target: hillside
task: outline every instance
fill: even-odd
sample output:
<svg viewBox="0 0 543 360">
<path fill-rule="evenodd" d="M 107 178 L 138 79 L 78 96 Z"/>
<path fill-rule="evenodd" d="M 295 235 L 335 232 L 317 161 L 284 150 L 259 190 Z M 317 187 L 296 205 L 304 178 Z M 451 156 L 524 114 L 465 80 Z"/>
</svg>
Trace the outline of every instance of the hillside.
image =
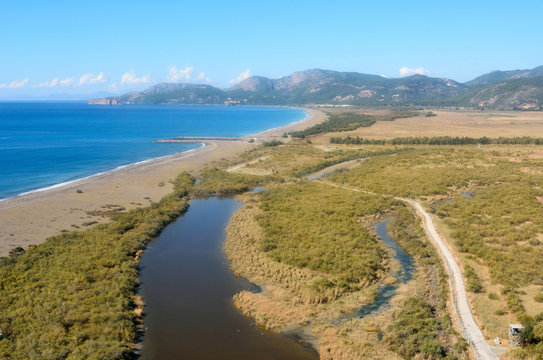
<svg viewBox="0 0 543 360">
<path fill-rule="evenodd" d="M 471 87 L 484 86 L 513 79 L 528 78 L 543 76 L 543 66 L 540 66 L 533 69 L 518 70 L 504 71 L 494 71 L 480 76 L 470 81 L 465 83 L 467 85 Z"/>
<path fill-rule="evenodd" d="M 91 100 L 91 104 L 119 105 L 126 104 L 222 104 L 226 102 L 253 105 L 301 105 L 324 104 L 369 106 L 443 106 L 509 109 L 540 109 L 543 104 L 541 97 L 543 89 L 540 78 L 535 76 L 543 71 L 543 66 L 530 70 L 521 70 L 494 72 L 484 75 L 464 84 L 445 78 L 435 78 L 422 75 L 416 75 L 400 78 L 387 78 L 377 75 L 316 69 L 296 72 L 291 75 L 277 79 L 255 76 L 246 79 L 228 89 L 220 89 L 210 85 L 194 84 L 162 83 L 150 87 L 144 91 L 128 93 L 122 96 Z"/>
<path fill-rule="evenodd" d="M 518 78 L 496 83 L 483 87 L 479 87 L 450 101 L 449 105 L 483 109 L 512 110 L 543 110 L 543 76 L 529 78 Z"/>
</svg>

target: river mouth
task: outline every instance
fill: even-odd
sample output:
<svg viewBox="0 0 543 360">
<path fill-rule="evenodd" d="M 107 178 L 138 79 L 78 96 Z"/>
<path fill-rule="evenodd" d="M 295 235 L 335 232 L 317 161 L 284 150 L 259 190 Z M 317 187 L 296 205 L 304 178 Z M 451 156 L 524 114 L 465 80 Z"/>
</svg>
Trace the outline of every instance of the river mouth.
<svg viewBox="0 0 543 360">
<path fill-rule="evenodd" d="M 140 293 L 145 303 L 143 347 L 140 358 L 144 360 L 158 359 L 162 360 L 173 359 L 318 359 L 316 352 L 300 345 L 296 340 L 279 335 L 267 333 L 258 328 L 252 321 L 242 316 L 234 307 L 232 301 L 233 295 L 243 290 L 258 291 L 258 287 L 244 279 L 236 279 L 230 269 L 229 264 L 222 251 L 226 227 L 232 214 L 242 206 L 234 198 L 213 198 L 193 200 L 187 213 L 165 229 L 158 238 L 149 245 L 140 261 Z"/>
</svg>

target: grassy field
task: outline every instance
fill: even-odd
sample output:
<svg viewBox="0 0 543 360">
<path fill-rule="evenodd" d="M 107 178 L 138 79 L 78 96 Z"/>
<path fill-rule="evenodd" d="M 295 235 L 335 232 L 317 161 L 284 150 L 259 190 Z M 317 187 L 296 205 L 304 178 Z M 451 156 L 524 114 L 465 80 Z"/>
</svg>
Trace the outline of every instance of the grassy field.
<svg viewBox="0 0 543 360">
<path fill-rule="evenodd" d="M 543 234 L 543 162 L 543 149 L 531 146 L 513 146 L 505 145 L 485 148 L 456 147 L 442 148 L 435 147 L 414 149 L 392 156 L 380 156 L 369 159 L 356 168 L 332 175 L 331 180 L 379 193 L 418 198 L 440 219 L 441 228 L 447 230 L 445 234 L 454 247 L 464 267 L 464 273 L 475 310 L 488 337 L 507 338 L 507 327 L 510 322 L 520 322 L 529 326 L 539 326 L 537 318 L 543 310 L 543 304 L 534 300 L 543 289 L 543 247 L 541 242 Z M 542 340 L 536 335 L 530 340 L 535 344 Z M 533 294 L 530 300 L 528 293 Z"/>
<path fill-rule="evenodd" d="M 275 151 L 287 153 L 289 148 L 298 147 L 297 152 L 311 152 L 312 156 L 297 163 L 297 155 L 280 157 L 267 155 L 265 166 L 281 169 L 284 175 L 294 178 L 308 174 L 310 169 L 319 170 L 321 165 L 336 163 L 342 156 L 348 159 L 346 154 L 358 152 L 365 161 L 349 165 L 349 169 L 340 170 L 329 178 L 334 182 L 382 194 L 416 198 L 433 212 L 441 231 L 451 243 L 463 267 L 471 300 L 484 332 L 490 338 L 497 336 L 506 341 L 508 323 L 519 322 L 527 325 L 530 346 L 512 353 L 517 357 L 532 357 L 539 351 L 541 335 L 532 329 L 541 326 L 538 319 L 543 311 L 543 266 L 540 260 L 543 255 L 543 230 L 541 218 L 543 207 L 543 149 L 535 145 L 508 145 L 486 144 L 481 149 L 474 145 L 447 146 L 415 145 L 416 139 L 402 139 L 410 145 L 329 145 L 321 143 L 322 136 L 311 136 L 313 144 L 295 143 L 278 147 Z M 452 135 L 471 136 L 504 136 L 504 132 L 498 129 L 515 125 L 515 132 L 506 135 L 536 136 L 541 114 L 507 113 L 499 114 L 438 112 L 437 116 L 424 117 L 431 127 L 436 121 L 435 133 L 416 132 L 417 137 L 428 134 L 442 136 L 447 123 L 442 117 L 446 115 L 453 119 L 464 119 L 466 129 Z M 404 121 L 414 121 L 416 117 L 387 122 L 388 126 Z M 356 130 L 363 132 L 379 127 L 379 122 L 371 127 Z M 450 138 L 440 138 L 442 143 L 451 142 Z M 341 136 L 350 132 L 340 132 Z"/>
<path fill-rule="evenodd" d="M 543 137 L 543 112 L 499 112 L 477 111 L 459 111 L 431 110 L 436 116 L 427 117 L 423 111 L 420 116 L 398 119 L 394 121 L 378 122 L 372 126 L 345 132 L 332 132 L 311 138 L 314 143 L 324 144 L 329 143 L 330 137 L 347 136 L 380 139 L 388 139 L 396 137 L 433 136 L 440 136 L 501 137 L 513 137 L 522 136 Z"/>
</svg>

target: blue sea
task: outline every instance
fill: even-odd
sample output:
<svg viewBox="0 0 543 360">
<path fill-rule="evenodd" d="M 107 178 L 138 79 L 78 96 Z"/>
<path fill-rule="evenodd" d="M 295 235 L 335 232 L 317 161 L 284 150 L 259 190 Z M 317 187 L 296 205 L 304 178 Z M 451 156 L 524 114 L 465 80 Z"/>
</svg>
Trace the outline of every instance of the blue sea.
<svg viewBox="0 0 543 360">
<path fill-rule="evenodd" d="M 306 111 L 297 109 L 270 107 L 246 107 L 163 105 L 104 106 L 70 102 L 54 103 L 0 103 L 0 200 L 116 169 L 120 167 L 155 158 L 187 151 L 203 146 L 200 144 L 174 143 L 154 143 L 160 139 L 167 139 L 177 136 L 244 136 L 301 120 L 306 116 Z"/>
</svg>

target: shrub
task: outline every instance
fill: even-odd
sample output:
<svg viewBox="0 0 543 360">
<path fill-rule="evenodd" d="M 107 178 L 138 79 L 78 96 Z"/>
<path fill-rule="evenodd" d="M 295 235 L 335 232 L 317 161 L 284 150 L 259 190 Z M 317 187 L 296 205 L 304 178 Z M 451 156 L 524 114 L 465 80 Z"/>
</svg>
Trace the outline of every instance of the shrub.
<svg viewBox="0 0 543 360">
<path fill-rule="evenodd" d="M 437 337 L 436 330 L 439 330 L 439 325 L 433 314 L 431 306 L 425 301 L 418 297 L 410 297 L 403 302 L 401 309 L 395 313 L 393 323 L 386 330 L 386 334 L 383 340 L 395 351 L 407 358 L 439 359 L 445 357 L 445 350 Z"/>
<path fill-rule="evenodd" d="M 483 285 L 481 280 L 478 276 L 473 268 L 469 265 L 465 265 L 464 268 L 464 275 L 466 279 L 467 283 L 467 287 L 466 285 L 467 290 L 472 292 L 477 293 L 483 292 Z"/>
<path fill-rule="evenodd" d="M 499 300 L 499 298 L 498 294 L 491 292 L 493 293 L 489 293 L 488 295 L 488 298 L 491 300 Z"/>
</svg>

